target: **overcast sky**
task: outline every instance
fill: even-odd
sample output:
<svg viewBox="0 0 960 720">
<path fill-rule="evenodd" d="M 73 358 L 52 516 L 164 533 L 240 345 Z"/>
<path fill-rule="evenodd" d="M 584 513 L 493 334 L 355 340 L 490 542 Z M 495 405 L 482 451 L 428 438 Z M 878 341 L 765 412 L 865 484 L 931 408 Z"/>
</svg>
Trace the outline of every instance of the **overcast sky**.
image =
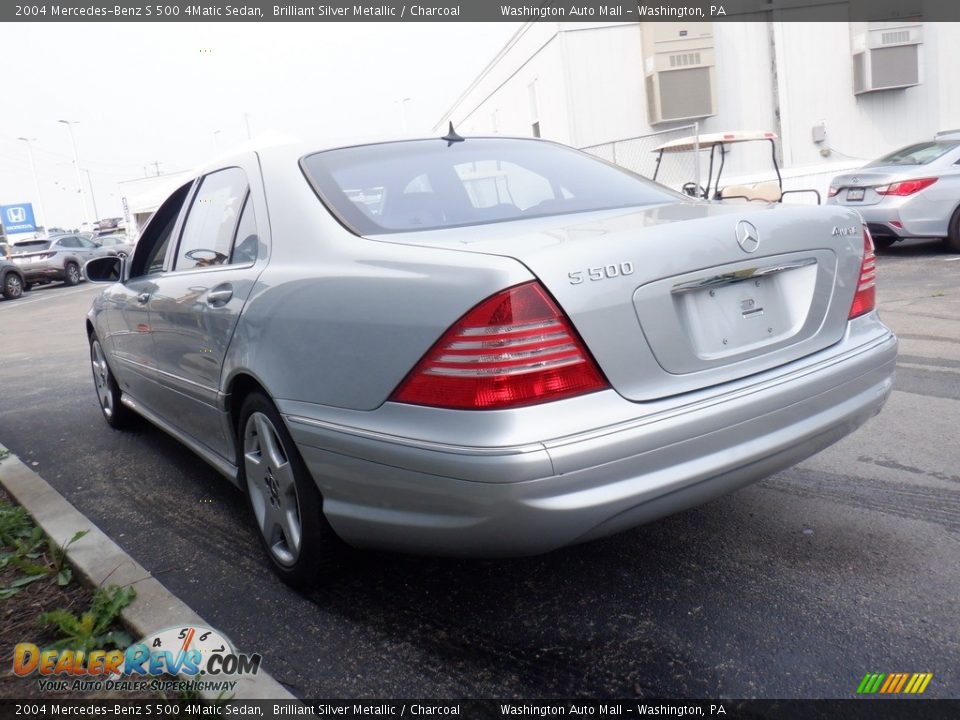
<svg viewBox="0 0 960 720">
<path fill-rule="evenodd" d="M 3 93 L 0 102 L 0 204 L 36 201 L 24 137 L 32 138 L 47 226 L 76 227 L 83 221 L 68 129 L 57 120 L 78 121 L 74 128 L 82 168 L 90 171 L 99 218 L 122 215 L 120 181 L 155 173 L 155 161 L 161 173 L 186 170 L 246 139 L 246 118 L 253 134 L 271 131 L 301 136 L 401 133 L 401 100 L 411 98 L 404 106 L 408 130 L 427 132 L 520 26 L 512 23 L 303 23 L 214 23 L 208 24 L 84 23 L 7 24 L 3 29 Z"/>
</svg>

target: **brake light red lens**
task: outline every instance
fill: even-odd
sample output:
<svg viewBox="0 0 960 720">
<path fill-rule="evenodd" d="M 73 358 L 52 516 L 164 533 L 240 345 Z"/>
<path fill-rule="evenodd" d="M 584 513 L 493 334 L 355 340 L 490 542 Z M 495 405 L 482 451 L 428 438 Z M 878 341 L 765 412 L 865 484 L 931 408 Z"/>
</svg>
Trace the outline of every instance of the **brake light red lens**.
<svg viewBox="0 0 960 720">
<path fill-rule="evenodd" d="M 443 335 L 397 388 L 391 399 L 398 402 L 456 409 L 501 409 L 557 400 L 606 388 L 608 384 L 593 359 L 568 320 L 538 282 L 530 282 L 503 291 L 487 299 L 469 311 Z"/>
<path fill-rule="evenodd" d="M 833 197 L 837 195 L 840 189 L 839 187 L 834 186 L 830 186 L 828 189 L 828 197 Z"/>
<path fill-rule="evenodd" d="M 889 185 L 876 187 L 875 190 L 879 195 L 888 196 L 908 196 L 920 191 L 930 186 L 936 182 L 938 178 L 921 178 L 923 179 L 910 180 L 893 183 Z"/>
<path fill-rule="evenodd" d="M 873 241 L 865 225 L 863 230 L 864 252 L 856 291 L 848 317 L 850 319 L 858 317 L 874 309 L 876 302 L 876 289 L 875 285 L 876 273 L 876 262 Z"/>
</svg>

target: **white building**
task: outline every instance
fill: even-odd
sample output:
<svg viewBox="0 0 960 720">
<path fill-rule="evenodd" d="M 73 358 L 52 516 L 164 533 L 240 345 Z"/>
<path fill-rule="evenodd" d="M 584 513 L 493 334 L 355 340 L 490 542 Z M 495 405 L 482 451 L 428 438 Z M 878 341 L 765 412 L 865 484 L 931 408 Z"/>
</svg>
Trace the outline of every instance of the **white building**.
<svg viewBox="0 0 960 720">
<path fill-rule="evenodd" d="M 123 199 L 126 226 L 128 234 L 132 237 L 138 237 L 141 230 L 154 212 L 171 193 L 179 187 L 193 178 L 194 174 L 190 171 L 183 171 L 119 182 Z"/>
<path fill-rule="evenodd" d="M 755 21 L 623 23 L 525 23 L 435 126 L 440 132 L 450 120 L 461 134 L 537 135 L 585 149 L 646 174 L 652 173 L 655 144 L 691 133 L 696 122 L 701 133 L 741 130 L 773 131 L 780 136 L 779 159 L 784 168 L 785 187 L 814 186 L 823 191 L 831 175 L 915 141 L 931 138 L 939 130 L 960 127 L 960 89 L 955 76 L 960 64 L 960 23 L 879 22 L 875 23 L 772 21 L 759 14 Z M 759 143 L 732 148 L 723 175 L 730 180 L 759 180 L 773 177 L 769 146 Z M 666 162 L 659 178 L 674 186 L 691 179 L 691 168 L 668 168 Z M 618 142 L 680 127 L 676 132 L 636 141 Z"/>
</svg>

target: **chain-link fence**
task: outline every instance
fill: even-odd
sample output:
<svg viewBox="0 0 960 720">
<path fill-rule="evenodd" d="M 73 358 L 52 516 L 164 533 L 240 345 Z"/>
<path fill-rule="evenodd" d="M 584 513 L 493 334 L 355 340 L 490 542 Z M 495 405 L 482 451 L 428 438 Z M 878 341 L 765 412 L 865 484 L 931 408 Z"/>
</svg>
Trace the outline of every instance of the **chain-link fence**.
<svg viewBox="0 0 960 720">
<path fill-rule="evenodd" d="M 652 179 L 655 173 L 658 182 L 679 191 L 685 183 L 695 183 L 699 182 L 697 152 L 665 153 L 658 171 L 657 166 L 658 153 L 653 150 L 665 143 L 685 137 L 698 135 L 698 123 L 627 139 L 580 148 L 585 152 L 621 166 L 641 175 Z"/>
</svg>

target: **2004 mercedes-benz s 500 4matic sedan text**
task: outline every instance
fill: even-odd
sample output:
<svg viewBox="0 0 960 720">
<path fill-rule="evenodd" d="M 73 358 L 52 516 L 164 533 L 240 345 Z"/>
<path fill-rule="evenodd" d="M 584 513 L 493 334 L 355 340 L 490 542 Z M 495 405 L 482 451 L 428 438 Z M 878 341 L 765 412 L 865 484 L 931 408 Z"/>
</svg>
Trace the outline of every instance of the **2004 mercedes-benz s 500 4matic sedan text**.
<svg viewBox="0 0 960 720">
<path fill-rule="evenodd" d="M 87 321 L 95 383 L 106 422 L 120 428 L 137 412 L 182 441 L 246 492 L 272 565 L 292 585 L 315 580 L 338 537 L 350 544 L 424 553 L 494 556 L 538 553 L 609 534 L 708 500 L 802 460 L 846 435 L 880 410 L 891 389 L 897 341 L 875 312 L 873 244 L 855 211 L 839 207 L 732 206 L 696 201 L 564 146 L 532 139 L 466 138 L 451 136 L 324 148 L 289 145 L 258 149 L 210 167 L 174 192 L 153 215 L 130 258 L 89 262 L 90 279 L 114 282 L 95 300 Z"/>
</svg>

